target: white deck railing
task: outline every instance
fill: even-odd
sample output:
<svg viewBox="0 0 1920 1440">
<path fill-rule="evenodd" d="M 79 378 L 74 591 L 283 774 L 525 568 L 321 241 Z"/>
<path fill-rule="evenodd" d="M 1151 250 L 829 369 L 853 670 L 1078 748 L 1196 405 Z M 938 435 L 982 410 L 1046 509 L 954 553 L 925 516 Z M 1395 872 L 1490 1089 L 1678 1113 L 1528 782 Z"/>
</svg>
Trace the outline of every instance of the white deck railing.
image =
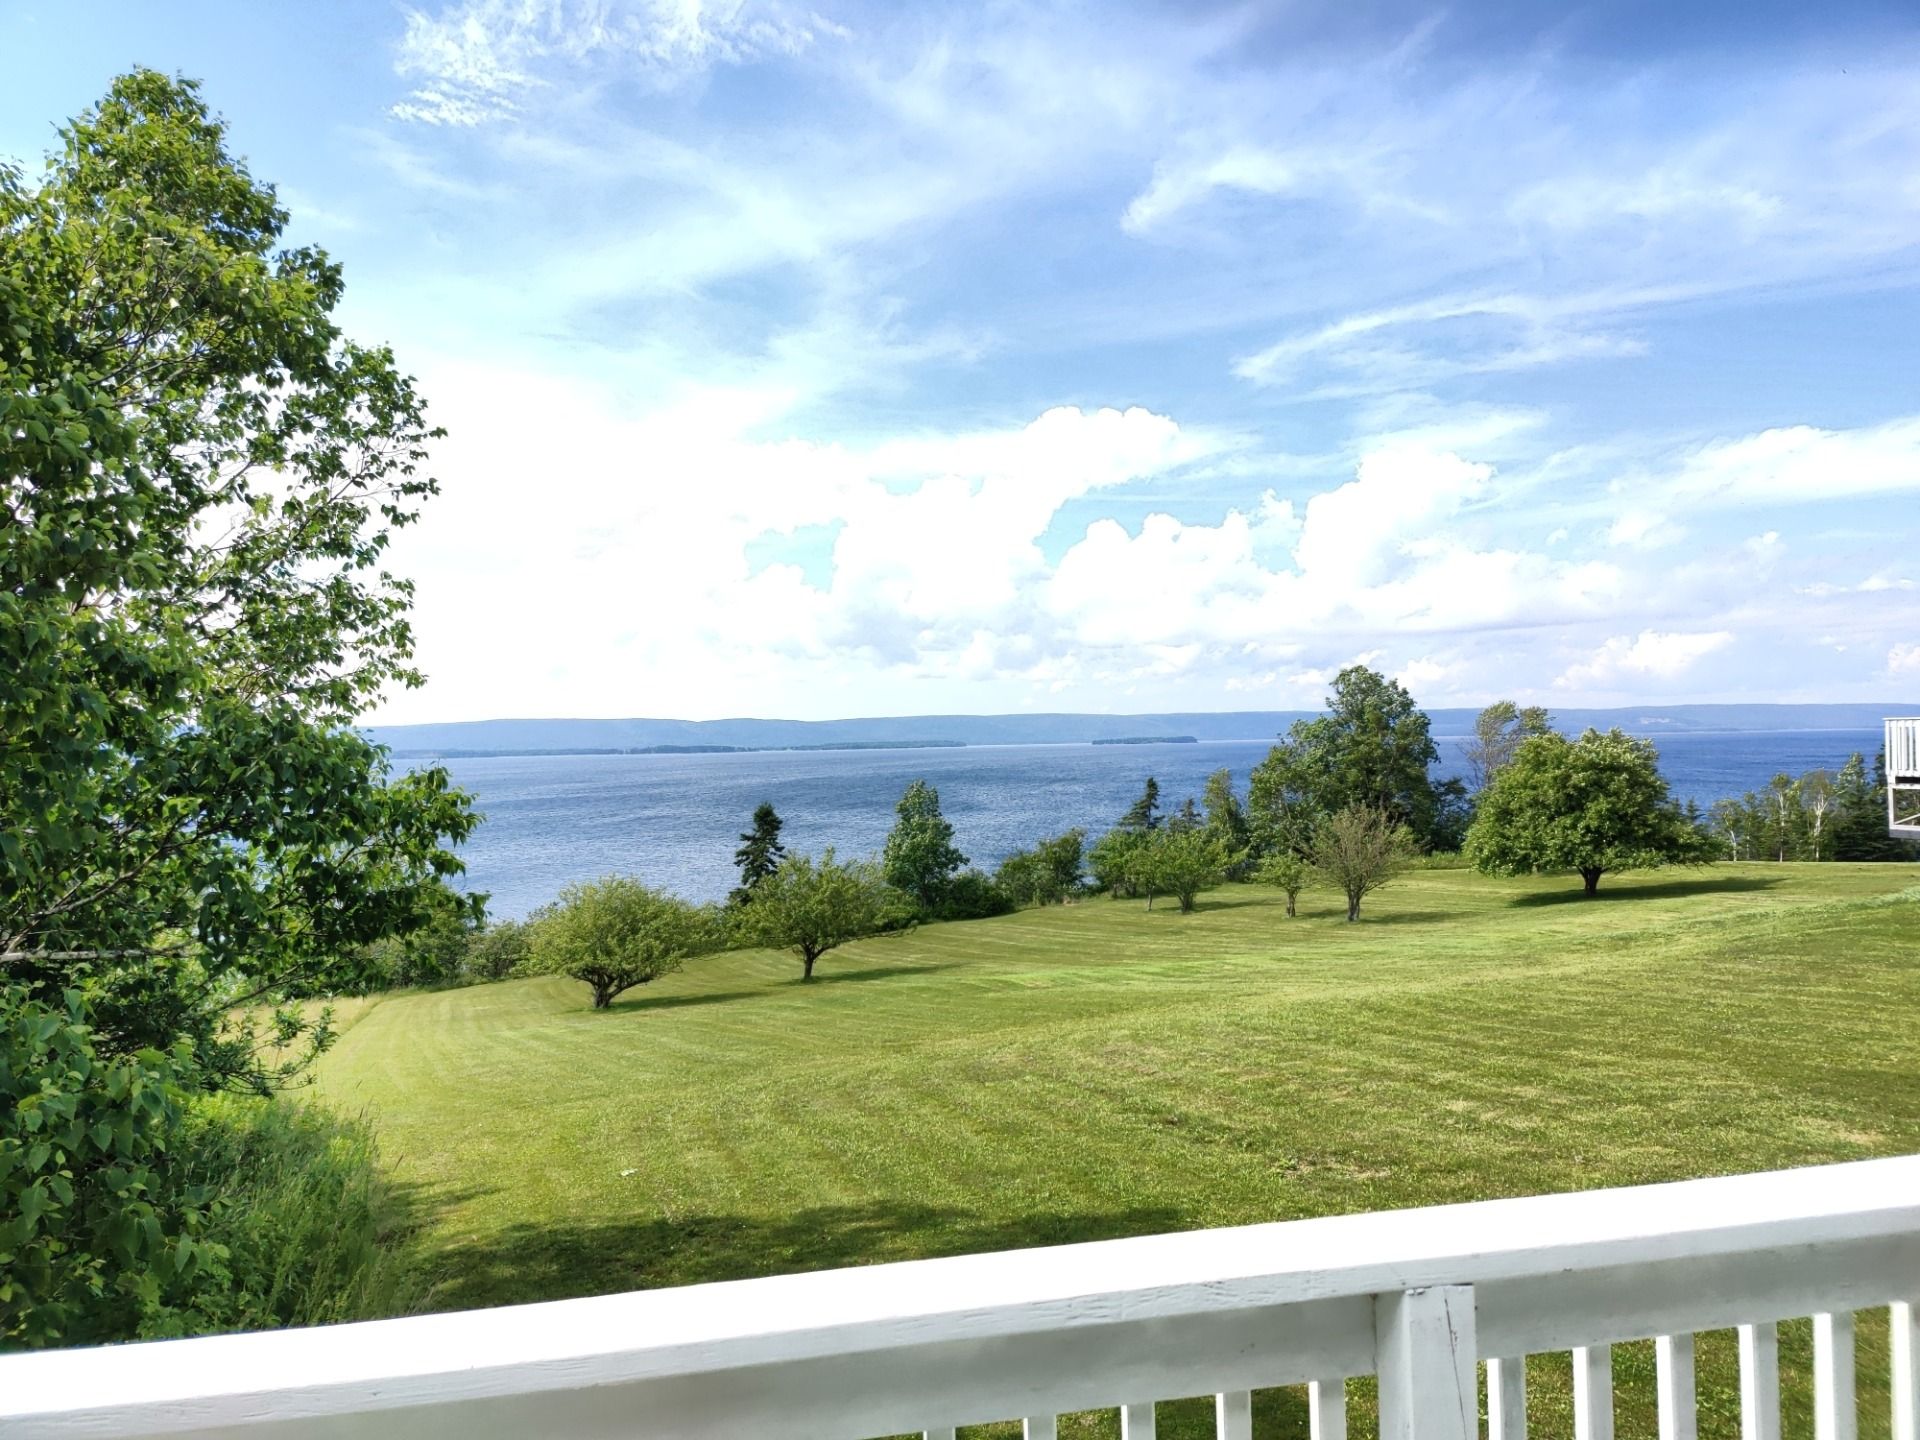
<svg viewBox="0 0 1920 1440">
<path fill-rule="evenodd" d="M 1052 1436 L 1056 1413 L 1119 1405 L 1127 1440 L 1153 1436 L 1155 1399 L 1215 1393 L 1220 1436 L 1249 1436 L 1251 1388 L 1309 1382 L 1315 1440 L 1345 1440 L 1344 1380 L 1376 1374 L 1385 1440 L 1469 1440 L 1478 1434 L 1477 1359 L 1486 1359 L 1492 1440 L 1525 1436 L 1525 1355 L 1572 1349 L 1580 1440 L 1612 1440 L 1611 1343 L 1657 1337 L 1660 1432 L 1665 1440 L 1694 1440 L 1693 1332 L 1739 1326 L 1744 1440 L 1779 1440 L 1778 1320 L 1815 1317 L 1817 1440 L 1854 1440 L 1853 1311 L 1892 1304 L 1893 1440 L 1917 1440 L 1916 1299 L 1920 1297 L 1920 1156 L 1720 1179 L 1351 1216 L 863 1268 L 334 1327 L 0 1358 L 0 1433 L 11 1439 L 153 1435 L 324 1437 L 867 1437 L 1027 1416 L 1028 1437 Z"/>
<path fill-rule="evenodd" d="M 1893 834 L 1913 838 L 1920 837 L 1920 717 L 1888 718 L 1885 723 L 1885 747 L 1888 793 L 1888 825 Z"/>
</svg>

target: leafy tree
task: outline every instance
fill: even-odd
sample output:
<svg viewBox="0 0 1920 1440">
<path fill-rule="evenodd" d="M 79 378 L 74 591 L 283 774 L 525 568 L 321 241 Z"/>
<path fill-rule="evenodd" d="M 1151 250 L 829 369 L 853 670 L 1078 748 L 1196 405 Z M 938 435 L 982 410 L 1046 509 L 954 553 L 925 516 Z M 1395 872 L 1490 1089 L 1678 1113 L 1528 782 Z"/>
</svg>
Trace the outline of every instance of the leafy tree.
<svg viewBox="0 0 1920 1440">
<path fill-rule="evenodd" d="M 1197 824 L 1176 828 L 1170 824 L 1144 837 L 1133 852 L 1130 881 L 1135 894 L 1145 894 L 1149 911 L 1157 894 L 1174 895 L 1181 913 L 1192 912 L 1200 891 L 1218 886 L 1223 881 L 1230 856 Z"/>
<path fill-rule="evenodd" d="M 900 918 L 901 896 L 887 881 L 880 868 L 867 861 L 839 862 L 829 847 L 818 861 L 803 855 L 788 855 L 774 873 L 763 880 L 756 891 L 754 903 L 740 912 L 740 933 L 757 944 L 793 951 L 803 963 L 803 980 L 811 981 L 817 960 L 833 948 L 890 929 Z"/>
<path fill-rule="evenodd" d="M 1612 730 L 1604 733 L 1589 729 L 1576 741 L 1554 733 L 1529 738 L 1483 793 L 1467 843 L 1467 855 L 1481 872 L 1508 875 L 1542 871 L 1573 871 L 1581 875 L 1587 896 L 1595 895 L 1601 876 L 1611 871 L 1652 868 L 1671 863 L 1697 863 L 1707 858 L 1702 839 L 1671 800 L 1653 743 Z"/>
<path fill-rule="evenodd" d="M 1205 827 L 1210 837 L 1231 857 L 1230 876 L 1236 876 L 1244 872 L 1252 840 L 1247 814 L 1235 791 L 1230 770 L 1222 768 L 1210 774 L 1204 791 Z"/>
<path fill-rule="evenodd" d="M 0 717 L 0 954 L 30 1003 L 65 1016 L 70 990 L 84 995 L 92 1050 L 106 1062 L 190 1044 L 195 1062 L 179 1083 L 268 1090 L 288 1077 L 327 1032 L 285 1006 L 263 1034 L 240 1020 L 291 995 L 353 985 L 369 943 L 426 925 L 475 816 L 441 769 L 396 776 L 351 722 L 383 689 L 413 684 L 408 584 L 382 568 L 388 541 L 437 487 L 418 470 L 432 437 L 421 400 L 388 351 L 346 341 L 334 321 L 342 273 L 321 251 L 279 248 L 287 213 L 234 157 L 195 85 L 142 69 L 114 81 L 104 101 L 60 131 L 61 148 L 34 187 L 0 167 Z"/>
<path fill-rule="evenodd" d="M 1180 809 L 1167 819 L 1166 828 L 1177 831 L 1196 831 L 1204 828 L 1205 820 L 1193 798 L 1189 796 L 1183 803 Z"/>
<path fill-rule="evenodd" d="M 1299 840 L 1321 817 L 1358 804 L 1383 811 L 1395 822 L 1406 826 L 1420 843 L 1443 847 L 1456 842 L 1465 788 L 1456 780 L 1434 782 L 1429 771 L 1439 758 L 1427 717 L 1401 685 L 1365 667 L 1353 665 L 1336 676 L 1324 716 L 1295 722 L 1287 736 L 1254 771 L 1250 796 L 1255 831 L 1264 834 L 1264 852 Z"/>
<path fill-rule="evenodd" d="M 1419 847 L 1411 832 L 1385 811 L 1356 801 L 1326 817 L 1316 829 L 1310 852 L 1314 872 L 1346 896 L 1348 922 L 1357 921 L 1363 897 L 1386 884 L 1404 869 Z"/>
<path fill-rule="evenodd" d="M 1474 733 L 1464 749 L 1475 792 L 1482 791 L 1510 760 L 1523 740 L 1552 731 L 1551 717 L 1545 707 L 1521 707 L 1511 700 L 1499 700 L 1482 710 L 1476 718 Z"/>
<path fill-rule="evenodd" d="M 953 825 L 942 816 L 937 790 L 922 779 L 913 781 L 896 806 L 897 822 L 886 839 L 881 862 L 887 881 L 912 899 L 924 914 L 938 911 L 954 874 L 969 862 L 953 843 Z"/>
<path fill-rule="evenodd" d="M 1159 812 L 1159 787 L 1155 778 L 1148 776 L 1141 795 L 1121 818 L 1118 828 L 1129 831 L 1146 832 L 1156 830 L 1162 821 Z"/>
<path fill-rule="evenodd" d="M 738 836 L 741 843 L 734 856 L 742 882 L 730 894 L 728 903 L 737 905 L 749 902 L 756 886 L 776 869 L 786 853 L 779 837 L 784 824 L 771 802 L 764 801 L 754 810 L 750 830 Z"/>
<path fill-rule="evenodd" d="M 1296 916 L 1298 895 L 1306 886 L 1313 872 L 1309 862 L 1299 854 L 1289 850 L 1275 853 L 1262 862 L 1255 872 L 1255 878 L 1260 882 L 1277 888 L 1284 893 L 1286 915 L 1291 918 Z"/>
<path fill-rule="evenodd" d="M 635 878 L 615 875 L 564 887 L 557 902 L 537 913 L 530 937 L 530 969 L 537 973 L 561 974 L 583 981 L 591 988 L 593 1009 L 608 1008 L 620 994 L 680 969 L 686 960 L 724 948 L 726 932 L 713 911 L 647 886 Z"/>
<path fill-rule="evenodd" d="M 1001 886 L 1016 905 L 1040 905 L 1063 902 L 1080 889 L 1083 863 L 1084 831 L 1076 828 L 1057 836 L 1041 840 L 1030 850 L 1017 851 L 1003 860 L 995 875 Z"/>
<path fill-rule="evenodd" d="M 1087 854 L 1087 865 L 1092 875 L 1095 888 L 1116 898 L 1134 898 L 1139 893 L 1135 887 L 1135 859 L 1153 831 L 1120 827 L 1110 831 L 1095 842 Z"/>
</svg>

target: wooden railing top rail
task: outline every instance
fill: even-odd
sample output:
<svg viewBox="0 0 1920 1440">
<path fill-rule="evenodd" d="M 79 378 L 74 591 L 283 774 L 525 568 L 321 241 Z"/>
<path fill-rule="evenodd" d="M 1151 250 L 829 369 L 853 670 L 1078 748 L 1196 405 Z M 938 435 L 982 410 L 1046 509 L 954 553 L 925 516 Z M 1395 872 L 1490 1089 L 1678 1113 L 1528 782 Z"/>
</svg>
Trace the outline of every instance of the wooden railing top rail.
<svg viewBox="0 0 1920 1440">
<path fill-rule="evenodd" d="M 812 1392 L 872 1373 L 878 1388 L 910 1395 L 900 1357 L 966 1357 L 1001 1356 L 1008 1386 L 1025 1385 L 1021 1338 L 1099 1332 L 1103 1363 L 1144 1327 L 1173 1365 L 1181 1346 L 1166 1342 L 1183 1324 L 1217 1348 L 1220 1330 L 1207 1319 L 1308 1310 L 1319 1317 L 1301 1376 L 1274 1374 L 1260 1384 L 1371 1369 L 1371 1310 L 1362 1354 L 1355 1299 L 1437 1286 L 1484 1286 L 1516 1298 L 1482 1316 L 1487 1355 L 1586 1341 L 1543 1318 L 1532 1280 L 1559 1283 L 1591 1271 L 1616 1289 L 1646 1268 L 1678 1266 L 1676 1296 L 1698 1288 L 1700 1276 L 1740 1274 L 1743 1259 L 1779 1255 L 1796 1274 L 1832 1255 L 1872 1289 L 1890 1266 L 1887 1294 L 1856 1303 L 1887 1303 L 1920 1282 L 1920 1155 L 1761 1174 L 1336 1217 L 895 1264 L 330 1327 L 0 1357 L 0 1433 L 10 1437 L 190 1433 L 360 1434 L 378 1412 L 407 1411 L 403 1434 L 500 1434 L 476 1415 L 554 1435 L 614 1433 L 622 1416 L 678 1414 L 676 1396 L 707 1403 L 724 1377 L 730 1414 L 773 1413 L 791 1387 L 795 1415 L 826 1414 L 833 1398 Z M 851 1436 L 896 1410 L 845 1410 Z M 610 1403 L 620 1393 L 645 1396 L 639 1413 Z M 1603 1285 L 1579 1304 L 1615 1303 Z M 790 1433 L 826 1433 L 798 1418 Z M 847 1369 L 849 1357 L 888 1362 Z"/>
</svg>

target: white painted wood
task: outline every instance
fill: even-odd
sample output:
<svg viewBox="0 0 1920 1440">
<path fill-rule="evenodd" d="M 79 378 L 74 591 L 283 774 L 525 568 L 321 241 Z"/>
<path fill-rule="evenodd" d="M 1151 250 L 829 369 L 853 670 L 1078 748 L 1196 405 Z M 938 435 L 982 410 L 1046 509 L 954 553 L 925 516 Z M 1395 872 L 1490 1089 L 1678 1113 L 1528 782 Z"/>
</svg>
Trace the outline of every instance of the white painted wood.
<svg viewBox="0 0 1920 1440">
<path fill-rule="evenodd" d="M 1770 1321 L 1738 1326 L 1739 1342 L 1742 1440 L 1780 1440 L 1779 1371 L 1777 1325 Z"/>
<path fill-rule="evenodd" d="M 1890 1344 L 1892 1403 L 1892 1440 L 1920 1440 L 1920 1306 L 1910 1301 L 1894 1301 L 1890 1307 Z"/>
<path fill-rule="evenodd" d="M 1216 1440 L 1252 1440 L 1252 1395 L 1250 1390 L 1216 1394 Z"/>
<path fill-rule="evenodd" d="M 1488 1440 L 1527 1440 L 1526 1406 L 1526 1356 L 1489 1358 L 1486 1363 L 1487 1385 Z"/>
<path fill-rule="evenodd" d="M 1309 1381 L 1309 1404 L 1310 1440 L 1347 1440 L 1346 1384 L 1344 1379 Z"/>
<path fill-rule="evenodd" d="M 1856 1440 L 1858 1426 L 1855 1381 L 1854 1317 L 1850 1311 L 1816 1313 L 1813 1319 L 1816 1440 Z"/>
<path fill-rule="evenodd" d="M 1156 1434 L 1155 1402 L 1124 1404 L 1121 1408 L 1121 1440 L 1155 1440 Z"/>
<path fill-rule="evenodd" d="M 1478 1440 L 1478 1400 L 1474 1300 L 1471 1286 L 1432 1286 L 1379 1296 L 1375 1301 L 1380 1440 Z"/>
<path fill-rule="evenodd" d="M 293 1331 L 0 1357 L 0 1432 L 9 1440 L 184 1434 L 288 1440 L 467 1440 L 530 1432 L 565 1440 L 658 1433 L 699 1440 L 772 1432 L 798 1440 L 917 1431 L 931 1415 L 958 1425 L 1111 1406 L 1125 1396 L 1211 1394 L 1372 1373 L 1382 1349 L 1377 1297 L 1472 1286 L 1467 1335 L 1496 1357 L 1810 1313 L 1865 1309 L 1920 1295 L 1920 1156 L 1767 1174 L 1169 1235 Z M 1901 1323 L 1911 1353 L 1912 1309 Z"/>
<path fill-rule="evenodd" d="M 1572 1349 L 1575 1434 L 1576 1440 L 1614 1440 L 1614 1421 L 1611 1347 L 1607 1345 L 1578 1346 Z"/>
<path fill-rule="evenodd" d="M 1691 1332 L 1656 1336 L 1656 1378 L 1659 1440 L 1697 1440 L 1697 1399 L 1694 1340 Z"/>
<path fill-rule="evenodd" d="M 955 1427 L 946 1427 L 928 1429 L 922 1432 L 924 1440 L 956 1440 L 956 1432 Z"/>
<path fill-rule="evenodd" d="M 1057 1440 L 1057 1418 L 1051 1415 L 1029 1417 L 1023 1421 L 1023 1440 Z"/>
</svg>

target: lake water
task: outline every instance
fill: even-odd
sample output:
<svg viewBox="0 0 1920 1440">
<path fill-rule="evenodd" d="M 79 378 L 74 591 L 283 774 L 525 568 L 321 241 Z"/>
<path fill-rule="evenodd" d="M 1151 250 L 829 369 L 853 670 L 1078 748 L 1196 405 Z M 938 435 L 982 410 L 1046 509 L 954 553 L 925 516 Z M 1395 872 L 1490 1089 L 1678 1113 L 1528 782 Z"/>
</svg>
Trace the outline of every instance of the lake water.
<svg viewBox="0 0 1920 1440">
<path fill-rule="evenodd" d="M 983 868 L 1043 836 L 1081 825 L 1094 835 L 1111 826 L 1153 774 L 1169 809 L 1202 792 L 1208 774 L 1227 766 L 1241 792 L 1271 740 L 1142 746 L 1108 745 L 981 746 L 949 749 L 469 758 L 443 761 L 457 783 L 474 794 L 486 818 L 464 849 L 467 888 L 490 893 L 489 912 L 499 919 L 521 917 L 570 882 L 622 871 L 694 899 L 717 900 L 736 882 L 731 856 L 756 804 L 770 800 L 786 822 L 783 838 L 790 848 L 812 852 L 832 844 L 843 856 L 877 852 L 892 823 L 894 805 L 910 781 L 923 777 L 936 787 L 961 849 Z M 1762 786 L 1776 773 L 1840 766 L 1856 749 L 1871 757 L 1883 740 L 1877 731 L 1795 731 L 1763 733 L 1695 733 L 1658 737 L 1663 770 L 1677 798 L 1702 804 Z M 1444 773 L 1464 773 L 1459 739 L 1439 737 Z"/>
</svg>

